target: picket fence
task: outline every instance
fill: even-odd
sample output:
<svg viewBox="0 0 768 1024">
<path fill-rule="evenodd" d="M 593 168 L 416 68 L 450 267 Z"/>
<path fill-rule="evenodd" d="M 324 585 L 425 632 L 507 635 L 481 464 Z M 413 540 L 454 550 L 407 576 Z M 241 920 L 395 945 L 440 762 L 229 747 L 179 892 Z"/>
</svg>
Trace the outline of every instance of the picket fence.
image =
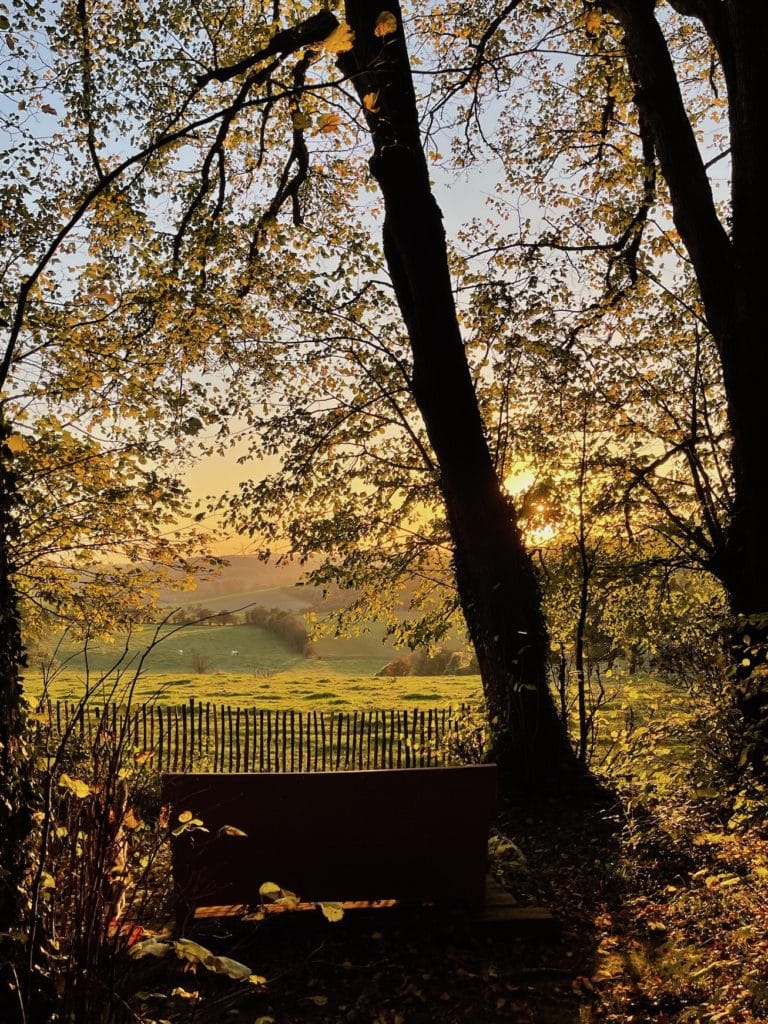
<svg viewBox="0 0 768 1024">
<path fill-rule="evenodd" d="M 90 746 L 102 739 L 112 743 L 119 738 L 122 747 L 141 764 L 151 759 L 152 766 L 166 771 L 263 772 L 306 772 L 439 766 L 454 762 L 468 739 L 466 725 L 470 705 L 424 709 L 375 709 L 359 711 L 313 710 L 304 711 L 245 708 L 190 699 L 188 703 L 176 705 L 144 704 L 128 707 L 115 703 L 100 705 L 59 700 L 48 703 L 34 718 L 56 740 L 68 734 L 71 740 Z M 483 748 L 480 728 L 472 730 L 468 740 L 476 752 Z"/>
</svg>

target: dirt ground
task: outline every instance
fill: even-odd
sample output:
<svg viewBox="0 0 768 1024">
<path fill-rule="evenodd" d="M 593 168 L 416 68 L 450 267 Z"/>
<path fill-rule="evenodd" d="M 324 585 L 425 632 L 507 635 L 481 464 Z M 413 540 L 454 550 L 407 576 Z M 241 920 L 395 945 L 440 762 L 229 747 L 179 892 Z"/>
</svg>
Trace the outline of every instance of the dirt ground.
<svg viewBox="0 0 768 1024">
<path fill-rule="evenodd" d="M 237 1021 L 264 1024 L 439 1024 L 514 1022 L 563 1023 L 592 1020 L 595 950 L 600 938 L 594 922 L 615 903 L 619 891 L 609 871 L 602 869 L 615 856 L 615 821 L 610 810 L 575 811 L 566 820 L 545 808 L 540 818 L 509 813 L 500 822 L 500 829 L 514 844 L 511 868 L 501 874 L 519 904 L 550 907 L 556 924 L 480 924 L 430 908 L 419 911 L 352 911 L 339 923 L 329 923 L 319 914 L 286 914 L 257 926 L 220 921 L 198 924 L 193 938 L 211 950 L 237 959 L 268 980 L 261 990 L 161 963 L 137 966 L 134 982 L 141 985 L 142 1012 L 151 1011 L 155 1019 L 190 1022 Z M 176 988 L 176 996 L 162 997 Z"/>
</svg>

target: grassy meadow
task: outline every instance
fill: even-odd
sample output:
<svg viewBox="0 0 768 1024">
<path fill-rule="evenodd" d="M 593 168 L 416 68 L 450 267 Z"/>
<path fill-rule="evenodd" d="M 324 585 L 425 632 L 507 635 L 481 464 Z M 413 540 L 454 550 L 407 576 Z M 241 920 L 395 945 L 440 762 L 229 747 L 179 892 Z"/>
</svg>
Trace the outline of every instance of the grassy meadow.
<svg viewBox="0 0 768 1024">
<path fill-rule="evenodd" d="M 211 626 L 202 624 L 179 627 L 145 628 L 90 645 L 86 655 L 81 646 L 71 642 L 33 653 L 26 678 L 30 694 L 39 694 L 43 684 L 42 660 L 55 658 L 49 692 L 52 699 L 77 699 L 82 695 L 87 679 L 92 685 L 101 675 L 109 674 L 99 695 L 109 695 L 119 666 L 118 694 L 125 689 L 141 666 L 135 690 L 135 699 L 177 703 L 190 699 L 275 708 L 340 707 L 357 708 L 453 704 L 475 699 L 480 688 L 478 676 L 403 677 L 391 678 L 376 675 L 398 653 L 391 643 L 384 642 L 382 629 L 347 638 L 325 638 L 314 644 L 315 655 L 306 659 L 269 631 L 247 625 Z"/>
</svg>

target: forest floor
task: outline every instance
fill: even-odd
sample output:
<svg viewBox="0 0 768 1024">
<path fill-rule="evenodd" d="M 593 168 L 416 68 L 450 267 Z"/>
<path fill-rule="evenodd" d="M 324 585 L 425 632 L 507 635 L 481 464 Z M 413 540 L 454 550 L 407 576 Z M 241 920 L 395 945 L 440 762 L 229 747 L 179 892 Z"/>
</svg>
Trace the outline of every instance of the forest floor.
<svg viewBox="0 0 768 1024">
<path fill-rule="evenodd" d="M 572 1022 L 739 1022 L 745 1024 L 768 1020 L 768 844 L 753 828 L 728 828 L 704 802 L 636 802 L 626 797 L 594 806 L 544 804 L 536 812 L 508 810 L 500 816 L 495 858 L 496 873 L 521 905 L 545 905 L 556 914 L 556 933 L 507 935 L 448 920 L 427 910 L 413 917 L 389 911 L 349 913 L 334 925 L 316 915 L 286 915 L 257 927 L 229 930 L 222 924 L 204 926 L 194 938 L 215 951 L 238 959 L 268 980 L 262 989 L 162 962 L 137 962 L 128 981 L 141 1017 L 178 1022 L 244 1021 L 248 1024 L 565 1024 Z"/>
</svg>

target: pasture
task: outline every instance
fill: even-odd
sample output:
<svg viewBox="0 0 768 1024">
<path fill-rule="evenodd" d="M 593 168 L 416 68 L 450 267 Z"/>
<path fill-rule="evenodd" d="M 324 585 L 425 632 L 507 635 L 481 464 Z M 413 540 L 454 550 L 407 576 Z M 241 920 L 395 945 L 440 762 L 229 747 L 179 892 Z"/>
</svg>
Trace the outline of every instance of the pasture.
<svg viewBox="0 0 768 1024">
<path fill-rule="evenodd" d="M 353 709 L 462 703 L 479 696 L 479 676 L 383 677 L 376 675 L 397 652 L 395 646 L 384 641 L 382 629 L 347 638 L 323 638 L 314 645 L 315 655 L 306 659 L 269 631 L 247 625 L 213 626 L 204 625 L 145 627 L 107 641 L 94 642 L 84 651 L 81 645 L 67 641 L 44 652 L 33 652 L 26 678 L 31 696 L 39 693 L 43 685 L 43 663 L 46 658 L 54 670 L 48 670 L 50 695 L 55 699 L 79 699 L 87 683 L 93 687 L 103 675 L 106 681 L 96 689 L 96 697 L 119 697 L 137 674 L 134 696 L 136 700 L 176 704 L 190 699 L 226 703 L 243 707 L 259 706 L 276 708 L 343 707 Z"/>
</svg>

